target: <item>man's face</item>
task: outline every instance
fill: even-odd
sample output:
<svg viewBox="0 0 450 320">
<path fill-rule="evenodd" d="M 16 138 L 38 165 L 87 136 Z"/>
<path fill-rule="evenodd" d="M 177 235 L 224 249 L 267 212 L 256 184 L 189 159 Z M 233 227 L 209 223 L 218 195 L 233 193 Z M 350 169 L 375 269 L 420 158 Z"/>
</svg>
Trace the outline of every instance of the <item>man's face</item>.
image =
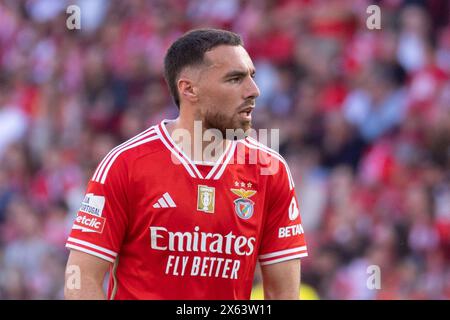
<svg viewBox="0 0 450 320">
<path fill-rule="evenodd" d="M 197 110 L 196 119 L 203 120 L 203 127 L 206 129 L 214 128 L 220 130 L 225 138 L 226 129 L 241 129 L 245 131 L 251 128 L 251 113 L 255 106 L 255 100 L 259 95 L 259 90 L 253 79 L 255 71 L 254 65 L 245 49 L 241 46 L 237 46 L 221 45 L 205 53 L 205 66 L 203 66 L 197 83 L 199 108 Z"/>
</svg>

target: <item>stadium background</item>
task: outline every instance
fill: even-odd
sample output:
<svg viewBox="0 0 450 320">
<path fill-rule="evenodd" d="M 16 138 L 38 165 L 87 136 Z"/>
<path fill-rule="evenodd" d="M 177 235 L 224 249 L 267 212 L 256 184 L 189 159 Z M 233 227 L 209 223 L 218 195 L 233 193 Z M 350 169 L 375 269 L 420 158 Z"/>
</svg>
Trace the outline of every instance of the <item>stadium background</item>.
<svg viewBox="0 0 450 320">
<path fill-rule="evenodd" d="M 169 44 L 189 28 L 205 26 L 227 28 L 241 34 L 257 68 L 256 80 L 261 90 L 254 116 L 255 128 L 280 128 L 280 151 L 288 161 L 295 179 L 310 255 L 302 261 L 303 298 L 338 299 L 450 299 L 450 6 L 447 0 L 412 1 L 318 0 L 181 0 L 160 1 L 54 0 L 24 1 L 0 0 L 0 299 L 61 299 L 65 264 L 68 253 L 64 246 L 72 221 L 81 202 L 87 182 L 96 166 L 109 149 L 162 119 L 175 117 L 177 113 L 162 79 L 162 58 Z M 382 30 L 370 30 L 366 28 L 367 8 L 371 3 L 381 6 Z M 72 3 L 81 7 L 81 30 L 67 30 L 65 9 Z M 381 267 L 381 290 L 371 290 L 366 286 L 368 265 Z M 257 273 L 255 287 L 261 281 Z M 262 293 L 255 289 L 255 298 Z"/>
</svg>

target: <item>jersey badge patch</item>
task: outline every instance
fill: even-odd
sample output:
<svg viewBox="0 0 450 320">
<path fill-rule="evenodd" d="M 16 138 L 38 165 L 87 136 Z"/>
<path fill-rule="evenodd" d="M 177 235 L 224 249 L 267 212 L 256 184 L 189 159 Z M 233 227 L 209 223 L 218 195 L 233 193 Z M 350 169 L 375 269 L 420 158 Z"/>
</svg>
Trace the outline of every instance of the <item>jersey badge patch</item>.
<svg viewBox="0 0 450 320">
<path fill-rule="evenodd" d="M 215 188 L 201 185 L 198 185 L 197 207 L 197 210 L 206 213 L 214 213 L 215 205 Z"/>
<path fill-rule="evenodd" d="M 241 218 L 246 220 L 250 218 L 253 215 L 254 211 L 254 204 L 255 204 L 252 200 L 248 199 L 253 196 L 257 192 L 254 190 L 245 190 L 241 188 L 239 189 L 230 189 L 233 193 L 240 197 L 240 198 L 234 200 L 236 214 Z"/>
</svg>

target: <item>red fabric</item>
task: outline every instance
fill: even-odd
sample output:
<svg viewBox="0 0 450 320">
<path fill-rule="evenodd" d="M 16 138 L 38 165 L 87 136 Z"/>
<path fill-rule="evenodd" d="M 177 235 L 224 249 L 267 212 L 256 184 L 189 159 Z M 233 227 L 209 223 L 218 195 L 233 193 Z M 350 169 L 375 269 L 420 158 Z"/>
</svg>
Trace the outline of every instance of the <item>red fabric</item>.
<svg viewBox="0 0 450 320">
<path fill-rule="evenodd" d="M 162 124 L 131 142 L 116 150 L 100 164 L 89 183 L 84 200 L 67 243 L 67 247 L 88 253 L 117 264 L 112 269 L 109 285 L 109 297 L 116 299 L 249 299 L 257 258 L 263 265 L 307 256 L 307 251 L 292 179 L 284 160 L 270 151 L 264 151 L 253 141 L 249 140 L 232 143 L 216 166 L 194 165 L 174 145 Z M 208 193 L 214 204 L 212 212 L 207 212 L 197 209 L 205 206 L 199 186 L 214 188 L 214 194 Z M 250 162 L 252 155 L 260 155 L 262 161 Z M 242 196 L 244 190 L 253 193 Z M 184 160 L 185 166 L 180 162 L 178 156 Z"/>
</svg>

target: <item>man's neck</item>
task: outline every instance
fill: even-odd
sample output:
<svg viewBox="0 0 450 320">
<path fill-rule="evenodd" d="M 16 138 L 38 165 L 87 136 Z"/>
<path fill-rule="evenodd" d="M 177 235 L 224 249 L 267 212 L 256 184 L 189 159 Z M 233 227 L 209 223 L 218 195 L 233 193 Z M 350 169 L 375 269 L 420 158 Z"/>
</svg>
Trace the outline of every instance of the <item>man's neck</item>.
<svg viewBox="0 0 450 320">
<path fill-rule="evenodd" d="M 218 136 L 211 137 L 210 133 L 205 135 L 206 129 L 204 125 L 205 122 L 190 115 L 180 115 L 178 118 L 166 124 L 167 131 L 179 148 L 188 155 L 191 160 L 195 162 L 216 162 L 221 155 L 226 149 L 231 142 Z M 221 139 L 221 148 L 218 143 Z"/>
</svg>

